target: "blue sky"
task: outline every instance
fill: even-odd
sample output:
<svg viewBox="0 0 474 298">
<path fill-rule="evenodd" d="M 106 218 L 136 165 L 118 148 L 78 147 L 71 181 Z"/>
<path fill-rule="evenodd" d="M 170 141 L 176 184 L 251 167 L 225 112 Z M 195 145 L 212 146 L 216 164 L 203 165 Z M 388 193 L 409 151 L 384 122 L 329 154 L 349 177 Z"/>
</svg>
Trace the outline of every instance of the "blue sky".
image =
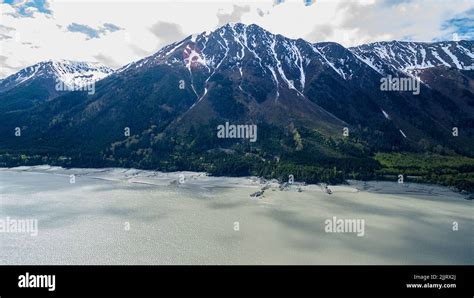
<svg viewBox="0 0 474 298">
<path fill-rule="evenodd" d="M 27 17 L 31 17 L 33 13 L 34 12 L 29 11 L 29 9 L 34 8 L 36 8 L 38 12 L 46 14 L 52 14 L 52 11 L 48 9 L 48 4 L 46 0 L 34 0 L 28 1 L 8 0 L 4 0 L 4 3 L 14 6 L 18 7 L 17 11 L 20 16 Z"/>
<path fill-rule="evenodd" d="M 365 43 L 387 40 L 400 40 L 427 41 L 452 40 L 455 32 L 460 39 L 474 39 L 474 0 L 468 0 L 277 0 L 242 0 L 238 1 L 224 0 L 216 1 L 182 0 L 178 1 L 170 0 L 119 1 L 109 0 L 88 1 L 60 0 L 0 0 L 0 78 L 23 67 L 48 59 L 65 59 L 101 62 L 115 68 L 152 54 L 164 46 L 192 34 L 214 29 L 228 22 L 254 23 L 274 33 L 279 33 L 291 38 L 302 38 L 312 42 L 329 41 L 339 42 L 345 46 L 353 46 Z"/>
<path fill-rule="evenodd" d="M 85 35 L 90 39 L 91 38 L 100 38 L 100 36 L 105 34 L 108 32 L 113 32 L 118 31 L 123 29 L 113 24 L 108 23 L 104 23 L 103 26 L 97 28 L 93 28 L 89 26 L 75 23 L 72 23 L 66 27 L 69 32 L 76 32 L 81 33 Z"/>
<path fill-rule="evenodd" d="M 474 39 L 474 8 L 468 10 L 465 12 L 454 17 L 449 19 L 442 24 L 443 28 L 446 28 L 455 33 L 461 36 L 465 39 L 472 40 Z M 439 39 L 447 38 L 445 37 L 440 37 Z"/>
</svg>

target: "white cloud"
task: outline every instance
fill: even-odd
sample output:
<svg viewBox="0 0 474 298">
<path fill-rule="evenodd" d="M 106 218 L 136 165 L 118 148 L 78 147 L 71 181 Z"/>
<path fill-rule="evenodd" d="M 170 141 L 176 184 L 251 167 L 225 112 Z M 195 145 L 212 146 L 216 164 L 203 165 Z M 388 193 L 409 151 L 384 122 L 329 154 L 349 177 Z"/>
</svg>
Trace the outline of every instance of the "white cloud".
<svg viewBox="0 0 474 298">
<path fill-rule="evenodd" d="M 0 77 L 10 74 L 16 69 L 49 59 L 64 59 L 94 61 L 101 61 L 113 67 L 123 65 L 153 53 L 173 39 L 169 32 L 176 32 L 176 40 L 186 35 L 215 29 L 222 20 L 241 21 L 248 24 L 255 23 L 274 33 L 279 33 L 292 38 L 303 38 L 313 42 L 322 41 L 335 41 L 347 46 L 382 40 L 410 38 L 417 40 L 429 41 L 444 36 L 449 32 L 440 26 L 448 19 L 474 6 L 472 0 L 441 1 L 437 0 L 397 1 L 383 0 L 379 1 L 371 0 L 350 1 L 344 0 L 316 0 L 312 5 L 306 6 L 303 0 L 288 0 L 275 6 L 273 0 L 263 1 L 198 0 L 176 1 L 171 0 L 143 1 L 119 1 L 113 0 L 91 1 L 54 0 L 47 3 L 52 15 L 44 14 L 35 9 L 29 10 L 33 17 L 13 17 L 14 9 L 9 5 L 0 2 L 0 25 L 15 29 L 1 34 L 9 34 L 12 38 L 2 39 L 0 45 L 0 55 L 7 58 L 0 70 Z M 112 24 L 124 29 L 102 35 L 98 38 L 88 39 L 85 34 L 70 32 L 66 28 L 73 23 L 84 25 L 93 28 L 104 28 L 104 24 Z M 165 30 L 162 34 L 157 30 Z"/>
</svg>

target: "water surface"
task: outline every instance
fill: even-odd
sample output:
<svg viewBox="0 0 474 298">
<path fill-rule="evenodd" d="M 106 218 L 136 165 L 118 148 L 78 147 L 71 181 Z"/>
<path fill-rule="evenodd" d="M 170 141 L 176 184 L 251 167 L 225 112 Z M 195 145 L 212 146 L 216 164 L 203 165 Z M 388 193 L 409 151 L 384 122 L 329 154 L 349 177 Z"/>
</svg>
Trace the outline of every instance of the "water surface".
<svg viewBox="0 0 474 298">
<path fill-rule="evenodd" d="M 256 178 L 242 178 L 207 177 L 204 173 L 163 173 L 124 169 L 69 169 L 42 166 L 0 169 L 0 218 L 34 218 L 38 220 L 39 231 L 37 237 L 19 233 L 0 233 L 0 264 L 474 264 L 473 249 L 473 202 L 464 199 L 462 195 L 441 187 L 408 183 L 402 184 L 387 182 L 353 182 L 347 186 L 332 186 L 333 194 L 328 196 L 319 185 L 304 186 L 301 193 L 294 188 L 288 191 L 281 191 L 276 188 L 266 190 L 262 199 L 252 199 L 249 195 L 263 187 Z M 324 221 L 333 217 L 365 220 L 365 233 L 362 238 L 352 233 L 326 233 Z M 458 222 L 459 230 L 453 232 L 453 222 Z M 70 183 L 71 175 L 75 175 L 75 183 Z M 178 183 L 183 176 L 185 183 Z"/>
</svg>

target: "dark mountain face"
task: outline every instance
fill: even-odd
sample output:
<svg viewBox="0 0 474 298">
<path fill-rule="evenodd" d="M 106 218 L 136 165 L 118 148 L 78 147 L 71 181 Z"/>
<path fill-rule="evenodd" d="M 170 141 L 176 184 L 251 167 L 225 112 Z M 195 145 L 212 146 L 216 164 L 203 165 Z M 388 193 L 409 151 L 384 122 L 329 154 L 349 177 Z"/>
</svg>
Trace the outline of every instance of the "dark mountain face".
<svg viewBox="0 0 474 298">
<path fill-rule="evenodd" d="M 269 121 L 281 122 L 281 113 L 291 118 L 294 112 L 296 120 L 300 119 L 315 124 L 333 125 L 343 123 L 307 99 L 304 93 L 306 86 L 306 73 L 309 69 L 326 67 L 315 57 L 320 56 L 310 44 L 301 40 L 297 41 L 274 35 L 254 25 L 246 26 L 242 24 L 224 26 L 214 32 L 191 36 L 178 43 L 166 47 L 153 56 L 132 64 L 119 71 L 119 75 L 126 76 L 139 72 L 144 68 L 167 66 L 181 71 L 173 87 L 178 89 L 180 79 L 185 82 L 185 88 L 191 90 L 196 100 L 183 117 L 199 117 L 201 110 L 205 110 L 214 116 L 229 119 L 254 120 L 263 118 Z"/>
<path fill-rule="evenodd" d="M 458 42 L 419 43 L 394 41 L 390 42 L 378 42 L 349 49 L 358 57 L 382 75 L 411 76 L 417 76 L 426 88 L 425 95 L 430 96 L 426 101 L 431 102 L 439 98 L 437 92 L 450 99 L 440 98 L 439 105 L 443 108 L 458 109 L 459 114 L 454 114 L 454 118 L 464 118 L 468 116 L 460 114 L 472 114 L 473 88 L 472 72 L 474 71 L 474 42 L 462 40 Z"/>
<path fill-rule="evenodd" d="M 425 131 L 431 131 L 431 137 L 440 140 L 447 140 L 454 143 L 457 148 L 465 153 L 472 154 L 474 130 L 473 122 L 474 82 L 472 73 L 474 69 L 474 41 L 447 42 L 423 43 L 394 41 L 390 42 L 380 42 L 349 48 L 355 55 L 383 76 L 410 77 L 416 77 L 420 79 L 422 92 L 417 96 L 411 96 L 404 106 L 415 112 L 410 114 L 410 118 L 418 120 L 423 127 L 430 126 Z M 453 139 L 447 132 L 454 127 L 462 127 L 464 132 L 462 137 Z M 418 135 L 418 138 L 426 138 L 426 135 Z M 411 119 L 404 119 L 405 124 Z M 421 117 L 424 113 L 427 117 Z M 468 148 L 464 152 L 463 147 Z"/>
<path fill-rule="evenodd" d="M 379 43 L 348 49 L 336 43 L 310 43 L 301 39 L 295 40 L 272 34 L 255 25 L 229 24 L 214 31 L 192 36 L 165 47 L 154 55 L 125 66 L 95 85 L 95 94 L 71 92 L 38 105 L 27 111 L 11 110 L 0 117 L 2 134 L 7 136 L 1 145 L 3 151 L 14 150 L 70 156 L 83 166 L 88 159 L 93 165 L 137 166 L 146 168 L 204 170 L 219 174 L 255 174 L 271 176 L 296 165 L 310 175 L 309 180 L 315 177 L 342 177 L 351 172 L 370 174 L 377 166 L 369 156 L 377 151 L 425 150 L 437 146 L 447 151 L 472 155 L 474 146 L 472 139 L 472 115 L 467 108 L 472 106 L 472 43 L 468 42 L 427 44 L 421 43 Z M 416 95 L 411 92 L 388 92 L 381 89 L 381 80 L 388 75 L 410 78 L 416 74 L 421 77 L 420 93 Z M 217 137 L 217 127 L 226 123 L 240 125 L 258 125 L 258 136 L 255 142 L 244 139 L 221 139 Z M 438 79 L 441 72 L 457 85 L 436 83 L 436 89 L 430 84 Z M 455 140 L 450 132 L 454 126 L 462 127 L 465 133 Z M 22 128 L 22 138 L 15 137 L 12 130 L 16 127 Z M 349 136 L 343 135 L 344 127 L 349 129 Z M 433 66 L 436 61 L 450 65 Z"/>
<path fill-rule="evenodd" d="M 310 44 L 303 41 L 292 41 L 283 37 L 273 35 L 256 26 L 246 26 L 240 24 L 233 26 L 229 25 L 209 34 L 204 33 L 195 37 L 191 36 L 181 42 L 169 46 L 152 56 L 131 64 L 119 70 L 113 75 L 97 84 L 95 95 L 91 96 L 76 92 L 64 96 L 39 109 L 40 114 L 53 114 L 55 120 L 47 124 L 48 129 L 65 125 L 72 126 L 81 131 L 87 131 L 80 126 L 87 126 L 96 131 L 101 129 L 99 124 L 104 123 L 103 132 L 110 129 L 109 123 L 118 124 L 117 131 L 120 135 L 124 127 L 130 127 L 135 132 L 141 132 L 153 125 L 160 129 L 189 128 L 190 125 L 207 123 L 211 119 L 215 119 L 253 123 L 260 122 L 272 123 L 278 126 L 286 126 L 293 122 L 297 122 L 329 132 L 335 133 L 342 129 L 344 123 L 308 99 L 304 94 L 306 68 L 329 68 L 316 59 L 307 58 L 304 62 L 301 51 L 316 58 L 318 54 Z M 33 126 L 39 129 L 47 125 L 38 121 Z M 113 132 L 110 138 L 105 138 L 104 142 L 108 143 L 114 139 Z M 300 57 L 296 66 L 291 60 Z M 63 135 L 62 131 L 57 137 Z"/>
</svg>

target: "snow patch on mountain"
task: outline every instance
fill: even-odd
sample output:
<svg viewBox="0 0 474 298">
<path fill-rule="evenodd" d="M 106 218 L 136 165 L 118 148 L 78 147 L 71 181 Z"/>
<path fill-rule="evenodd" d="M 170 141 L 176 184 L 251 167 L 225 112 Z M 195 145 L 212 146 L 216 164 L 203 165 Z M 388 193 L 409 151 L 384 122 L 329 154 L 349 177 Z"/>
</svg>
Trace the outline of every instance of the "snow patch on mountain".
<svg viewBox="0 0 474 298">
<path fill-rule="evenodd" d="M 386 113 L 383 109 L 381 110 L 383 114 L 386 119 L 390 120 L 391 118 L 388 113 Z"/>
<path fill-rule="evenodd" d="M 399 130 L 400 132 L 404 138 L 407 138 L 406 134 L 400 129 Z"/>
<path fill-rule="evenodd" d="M 398 41 L 384 42 L 378 42 L 349 48 L 359 59 L 383 75 L 385 75 L 399 71 L 409 74 L 411 70 L 422 69 L 441 66 L 455 68 L 461 70 L 474 70 L 474 59 L 473 41 L 463 41 L 437 42 L 430 43 L 426 42 L 402 42 Z"/>
<path fill-rule="evenodd" d="M 65 60 L 55 61 L 51 60 L 52 68 L 50 73 L 55 76 L 61 81 L 65 84 L 71 87 L 81 87 L 100 80 L 104 78 L 113 73 L 113 70 L 99 63 L 83 62 L 71 61 Z"/>
</svg>

